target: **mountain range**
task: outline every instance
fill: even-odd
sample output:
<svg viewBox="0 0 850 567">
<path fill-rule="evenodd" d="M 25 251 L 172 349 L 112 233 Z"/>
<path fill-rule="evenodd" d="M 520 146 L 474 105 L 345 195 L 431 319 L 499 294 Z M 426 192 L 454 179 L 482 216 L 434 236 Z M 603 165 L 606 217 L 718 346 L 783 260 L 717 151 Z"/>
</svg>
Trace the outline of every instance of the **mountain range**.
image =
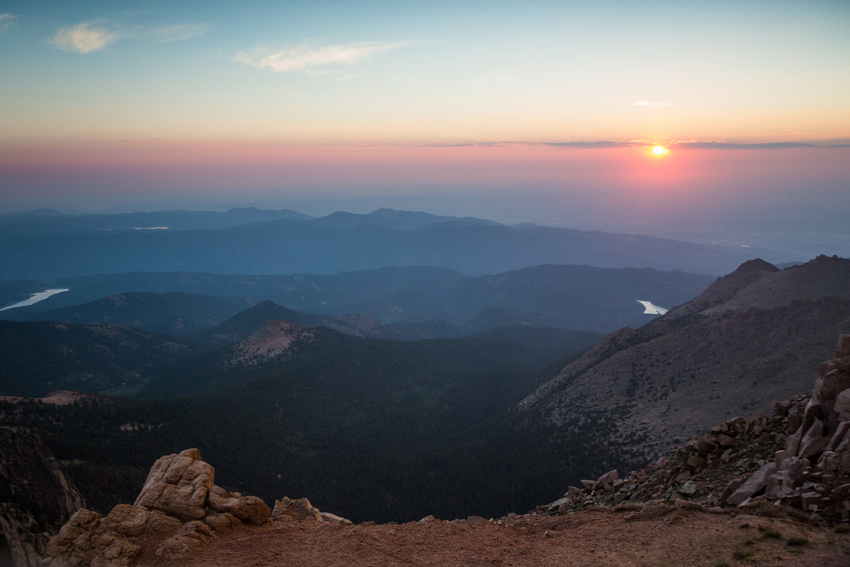
<svg viewBox="0 0 850 567">
<path fill-rule="evenodd" d="M 120 215 L 0 217 L 0 280 L 36 280 L 49 281 L 92 274 L 141 271 L 183 271 L 250 275 L 307 273 L 328 274 L 393 266 L 427 266 L 451 268 L 470 276 L 508 271 L 543 264 L 590 264 L 601 267 L 637 267 L 723 275 L 756 254 L 781 263 L 800 259 L 785 254 L 747 248 L 730 248 L 643 236 L 528 225 L 507 226 L 480 219 L 444 217 L 422 213 L 381 209 L 367 215 L 340 212 L 316 219 L 290 211 L 261 211 L 253 209 L 240 209 L 222 213 L 176 211 Z"/>
<path fill-rule="evenodd" d="M 254 306 L 253 330 L 265 320 L 286 318 L 312 325 L 320 324 L 355 334 L 386 338 L 454 337 L 501 326 L 533 325 L 605 333 L 627 326 L 640 326 L 652 317 L 637 300 L 647 300 L 668 309 L 695 297 L 716 278 L 710 276 L 646 269 L 543 265 L 492 275 L 470 277 L 446 268 L 418 267 L 392 267 L 331 275 L 304 274 L 283 276 L 256 276 L 176 272 L 99 275 L 59 280 L 52 287 L 68 289 L 32 306 L 0 311 L 0 318 L 10 320 L 54 320 L 81 323 L 128 323 L 145 330 L 188 335 L 201 333 L 246 308 Z M 28 281 L 8 288 L 20 291 Z M 352 314 L 369 316 L 371 322 L 362 317 L 352 319 Z M 301 314 L 284 313 L 283 308 Z M 275 306 L 261 303 L 265 300 L 273 302 Z"/>
</svg>

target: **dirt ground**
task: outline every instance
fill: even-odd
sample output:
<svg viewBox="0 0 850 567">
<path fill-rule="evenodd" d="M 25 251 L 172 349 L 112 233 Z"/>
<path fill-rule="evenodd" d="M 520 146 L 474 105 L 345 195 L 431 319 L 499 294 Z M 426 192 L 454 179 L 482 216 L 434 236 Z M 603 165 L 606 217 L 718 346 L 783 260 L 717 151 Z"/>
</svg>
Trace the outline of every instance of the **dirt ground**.
<svg viewBox="0 0 850 567">
<path fill-rule="evenodd" d="M 195 567 L 301 567 L 398 566 L 407 565 L 448 567 L 493 565 L 522 567 L 554 565 L 661 567 L 667 566 L 716 567 L 740 565 L 850 567 L 850 533 L 840 533 L 785 519 L 719 514 L 687 509 L 655 519 L 625 521 L 621 512 L 598 509 L 557 517 L 520 516 L 515 524 L 507 526 L 483 520 L 472 526 L 465 519 L 452 522 L 436 520 L 398 524 L 331 525 L 310 520 L 281 522 L 216 538 L 195 556 L 170 563 L 156 561 L 151 565 Z M 789 545 L 789 538 L 806 538 L 808 543 Z"/>
</svg>

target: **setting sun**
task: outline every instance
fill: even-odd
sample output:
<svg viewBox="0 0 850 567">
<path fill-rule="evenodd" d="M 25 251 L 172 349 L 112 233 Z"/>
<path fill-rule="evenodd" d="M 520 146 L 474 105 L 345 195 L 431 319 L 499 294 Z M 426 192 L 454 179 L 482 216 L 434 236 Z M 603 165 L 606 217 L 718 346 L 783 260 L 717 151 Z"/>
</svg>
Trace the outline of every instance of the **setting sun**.
<svg viewBox="0 0 850 567">
<path fill-rule="evenodd" d="M 657 156 L 660 156 L 665 155 L 669 153 L 669 150 L 660 145 L 652 148 L 652 153 Z"/>
</svg>

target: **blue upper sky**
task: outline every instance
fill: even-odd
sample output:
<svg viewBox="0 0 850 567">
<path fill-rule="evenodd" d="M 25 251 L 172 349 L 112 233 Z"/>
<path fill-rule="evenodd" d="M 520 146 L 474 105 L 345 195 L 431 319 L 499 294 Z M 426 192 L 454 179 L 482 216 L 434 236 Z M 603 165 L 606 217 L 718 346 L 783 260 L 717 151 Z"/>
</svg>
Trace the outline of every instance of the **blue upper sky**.
<svg viewBox="0 0 850 567">
<path fill-rule="evenodd" d="M 163 137 L 341 142 L 367 139 L 388 142 L 619 140 L 651 139 L 763 141 L 835 140 L 850 137 L 850 2 L 773 2 L 326 2 L 7 2 L 0 9 L 0 112 L 3 118 L 3 139 Z"/>
</svg>

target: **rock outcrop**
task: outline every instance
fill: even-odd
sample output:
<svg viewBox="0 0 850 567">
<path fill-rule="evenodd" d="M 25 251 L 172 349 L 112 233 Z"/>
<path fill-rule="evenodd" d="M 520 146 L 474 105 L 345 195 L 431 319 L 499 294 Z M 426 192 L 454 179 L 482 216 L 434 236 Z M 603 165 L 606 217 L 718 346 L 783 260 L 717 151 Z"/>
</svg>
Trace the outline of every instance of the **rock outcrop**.
<svg viewBox="0 0 850 567">
<path fill-rule="evenodd" d="M 209 494 L 214 485 L 214 468 L 202 461 L 200 453 L 197 449 L 188 449 L 177 455 L 171 455 L 158 459 L 151 469 L 144 486 L 134 505 L 162 511 L 185 521 L 201 519 L 206 515 L 205 505 Z"/>
<path fill-rule="evenodd" d="M 12 567 L 37 567 L 45 552 L 50 535 L 55 533 L 84 503 L 82 496 L 69 479 L 66 471 L 37 436 L 22 429 L 0 428 L 0 565 Z"/>
<path fill-rule="evenodd" d="M 711 428 L 708 434 L 696 437 L 678 450 L 672 458 L 664 458 L 622 480 L 614 470 L 595 480 L 582 480 L 582 488 L 570 487 L 562 499 L 537 509 L 541 514 L 564 514 L 589 506 L 643 505 L 644 510 L 652 502 L 690 501 L 708 508 L 747 507 L 765 505 L 800 510 L 813 521 L 833 523 L 850 522 L 850 335 L 841 335 L 836 352 L 831 360 L 822 364 L 811 395 L 800 395 L 782 402 L 774 402 L 771 416 L 758 415 L 749 420 L 738 417 Z"/>
<path fill-rule="evenodd" d="M 44 567 L 73 567 L 89 565 L 93 567 L 123 567 L 160 560 L 174 561 L 193 553 L 211 541 L 217 535 L 237 529 L 268 524 L 273 521 L 311 520 L 317 522 L 339 523 L 348 521 L 329 514 L 323 514 L 305 499 L 293 500 L 286 498 L 276 503 L 274 514 L 261 499 L 226 490 L 214 484 L 214 468 L 202 460 L 199 449 L 187 449 L 180 453 L 162 457 L 154 463 L 141 492 L 133 505 L 123 504 L 117 506 L 105 517 L 86 509 L 78 510 L 47 545 L 48 558 Z"/>
</svg>

